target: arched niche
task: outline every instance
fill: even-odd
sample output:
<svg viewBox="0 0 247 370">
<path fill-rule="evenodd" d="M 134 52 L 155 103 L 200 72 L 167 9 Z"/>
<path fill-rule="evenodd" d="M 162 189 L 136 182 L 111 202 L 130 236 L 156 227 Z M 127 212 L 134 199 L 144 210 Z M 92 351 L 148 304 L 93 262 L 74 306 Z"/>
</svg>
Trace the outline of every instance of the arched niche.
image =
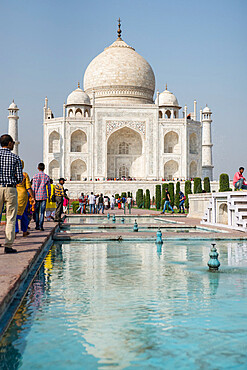
<svg viewBox="0 0 247 370">
<path fill-rule="evenodd" d="M 78 129 L 71 134 L 71 152 L 87 152 L 87 136 L 83 130 Z"/>
<path fill-rule="evenodd" d="M 166 110 L 165 114 L 165 118 L 166 118 L 170 119 L 171 117 L 171 111 L 170 110 Z"/>
<path fill-rule="evenodd" d="M 197 177 L 197 163 L 194 161 L 193 160 L 190 164 L 189 171 L 189 177 L 193 179 L 193 178 Z"/>
<path fill-rule="evenodd" d="M 190 134 L 189 141 L 189 150 L 190 154 L 198 154 L 198 142 L 197 135 L 195 133 L 191 133 L 193 134 Z"/>
<path fill-rule="evenodd" d="M 68 112 L 68 117 L 73 117 L 74 116 L 73 109 L 69 109 Z"/>
<path fill-rule="evenodd" d="M 87 168 L 86 164 L 83 160 L 79 159 L 75 159 L 71 164 L 70 169 L 71 177 L 70 175 L 71 181 L 82 181 L 86 176 L 87 178 Z"/>
<path fill-rule="evenodd" d="M 163 117 L 162 111 L 159 111 L 159 118 L 162 119 Z"/>
<path fill-rule="evenodd" d="M 77 108 L 75 114 L 76 117 L 78 118 L 82 117 L 82 110 L 79 108 Z"/>
<path fill-rule="evenodd" d="M 167 180 L 172 180 L 179 177 L 179 165 L 177 161 L 173 160 L 169 160 L 169 161 L 165 163 L 164 168 L 164 178 Z"/>
<path fill-rule="evenodd" d="M 60 177 L 60 168 L 59 164 L 57 160 L 53 159 L 49 164 L 49 174 L 50 178 L 54 181 L 58 180 Z"/>
<path fill-rule="evenodd" d="M 179 137 L 177 133 L 173 131 L 171 131 L 167 133 L 166 134 L 164 137 L 164 153 L 179 153 Z"/>
<path fill-rule="evenodd" d="M 227 226 L 228 222 L 228 208 L 227 203 L 224 203 L 220 204 L 218 212 L 218 223 L 222 224 L 226 224 Z"/>
<path fill-rule="evenodd" d="M 90 115 L 89 109 L 85 109 L 84 116 L 85 117 L 89 117 Z"/>
<path fill-rule="evenodd" d="M 112 133 L 108 139 L 107 146 L 107 178 L 114 178 L 128 175 L 128 176 L 136 178 L 145 178 L 145 168 L 143 156 L 143 147 L 142 138 L 140 134 L 134 130 L 128 127 L 124 127 Z"/>
<path fill-rule="evenodd" d="M 58 132 L 57 131 L 53 131 L 49 136 L 49 153 L 59 153 L 60 151 L 60 136 Z"/>
</svg>

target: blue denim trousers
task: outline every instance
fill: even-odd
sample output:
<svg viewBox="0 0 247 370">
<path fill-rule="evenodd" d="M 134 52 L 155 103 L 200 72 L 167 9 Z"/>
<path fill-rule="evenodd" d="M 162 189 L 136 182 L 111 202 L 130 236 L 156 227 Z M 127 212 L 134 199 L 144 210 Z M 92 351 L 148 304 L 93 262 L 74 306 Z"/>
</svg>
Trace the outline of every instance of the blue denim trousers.
<svg viewBox="0 0 247 370">
<path fill-rule="evenodd" d="M 244 179 L 242 178 L 236 182 L 235 185 L 235 189 L 247 189 L 247 185 L 243 184 Z"/>
<path fill-rule="evenodd" d="M 36 200 L 35 207 L 35 213 L 36 227 L 43 228 L 44 219 L 44 215 L 46 207 L 46 200 Z"/>
<path fill-rule="evenodd" d="M 102 208 L 102 215 L 104 212 L 104 204 L 103 203 L 99 203 L 99 207 L 98 212 L 99 213 Z"/>
<path fill-rule="evenodd" d="M 90 214 L 93 213 L 95 213 L 95 204 L 91 204 L 89 205 L 90 207 Z"/>
<path fill-rule="evenodd" d="M 165 201 L 163 211 L 161 212 L 165 213 L 167 205 L 173 212 L 173 209 L 169 201 Z"/>
<path fill-rule="evenodd" d="M 186 201 L 182 200 L 179 202 L 179 209 L 180 213 L 182 208 L 183 212 L 184 212 L 184 202 Z"/>
</svg>

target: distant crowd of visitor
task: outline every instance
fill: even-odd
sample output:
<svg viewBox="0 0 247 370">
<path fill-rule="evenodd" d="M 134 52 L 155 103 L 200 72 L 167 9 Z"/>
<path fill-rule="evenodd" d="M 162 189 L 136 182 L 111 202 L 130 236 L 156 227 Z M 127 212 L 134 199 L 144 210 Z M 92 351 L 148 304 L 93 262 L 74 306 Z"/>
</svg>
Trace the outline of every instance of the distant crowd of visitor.
<svg viewBox="0 0 247 370">
<path fill-rule="evenodd" d="M 120 196 L 116 199 L 114 195 L 110 197 L 106 195 L 101 194 L 103 193 L 94 195 L 92 191 L 90 195 L 84 195 L 84 193 L 81 193 L 81 195 L 78 200 L 79 200 L 79 206 L 76 210 L 77 213 L 82 213 L 86 214 L 87 212 L 91 214 L 99 214 L 100 212 L 104 215 L 104 211 L 109 209 L 114 210 L 115 206 L 116 204 L 118 208 L 119 209 L 125 209 L 125 208 L 127 204 L 128 208 L 132 207 L 133 205 L 133 200 L 131 196 L 126 197 L 124 196 Z"/>
</svg>

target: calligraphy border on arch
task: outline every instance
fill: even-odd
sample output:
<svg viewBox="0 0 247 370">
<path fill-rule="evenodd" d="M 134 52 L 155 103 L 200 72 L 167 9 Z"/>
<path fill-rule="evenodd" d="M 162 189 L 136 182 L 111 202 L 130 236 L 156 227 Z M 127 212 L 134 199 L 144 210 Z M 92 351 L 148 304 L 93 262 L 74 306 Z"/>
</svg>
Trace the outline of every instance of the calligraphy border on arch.
<svg viewBox="0 0 247 370">
<path fill-rule="evenodd" d="M 144 135 L 145 138 L 146 134 L 146 126 L 145 121 L 117 121 L 113 120 L 115 121 L 106 121 L 106 137 L 108 138 L 112 132 L 124 127 L 128 127 L 140 132 L 140 133 Z"/>
</svg>

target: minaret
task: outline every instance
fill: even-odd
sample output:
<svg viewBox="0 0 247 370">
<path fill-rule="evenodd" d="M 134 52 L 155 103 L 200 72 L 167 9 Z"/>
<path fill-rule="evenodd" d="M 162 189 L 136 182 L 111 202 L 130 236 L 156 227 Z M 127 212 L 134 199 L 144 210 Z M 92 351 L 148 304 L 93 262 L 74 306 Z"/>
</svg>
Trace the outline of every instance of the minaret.
<svg viewBox="0 0 247 370">
<path fill-rule="evenodd" d="M 208 106 L 206 105 L 202 112 L 202 131 L 203 129 L 202 138 L 202 178 L 208 177 L 212 182 L 213 178 L 213 167 L 214 167 L 212 163 L 212 149 L 213 145 L 212 142 L 211 127 L 212 119 L 211 117 L 212 113 Z"/>
<path fill-rule="evenodd" d="M 18 110 L 19 110 L 13 99 L 13 101 L 8 108 L 9 113 L 8 120 L 9 120 L 8 129 L 8 134 L 12 137 L 15 142 L 14 148 L 13 151 L 14 154 L 18 155 L 18 146 L 20 143 L 18 140 L 18 121 L 19 117 L 18 114 Z"/>
</svg>

